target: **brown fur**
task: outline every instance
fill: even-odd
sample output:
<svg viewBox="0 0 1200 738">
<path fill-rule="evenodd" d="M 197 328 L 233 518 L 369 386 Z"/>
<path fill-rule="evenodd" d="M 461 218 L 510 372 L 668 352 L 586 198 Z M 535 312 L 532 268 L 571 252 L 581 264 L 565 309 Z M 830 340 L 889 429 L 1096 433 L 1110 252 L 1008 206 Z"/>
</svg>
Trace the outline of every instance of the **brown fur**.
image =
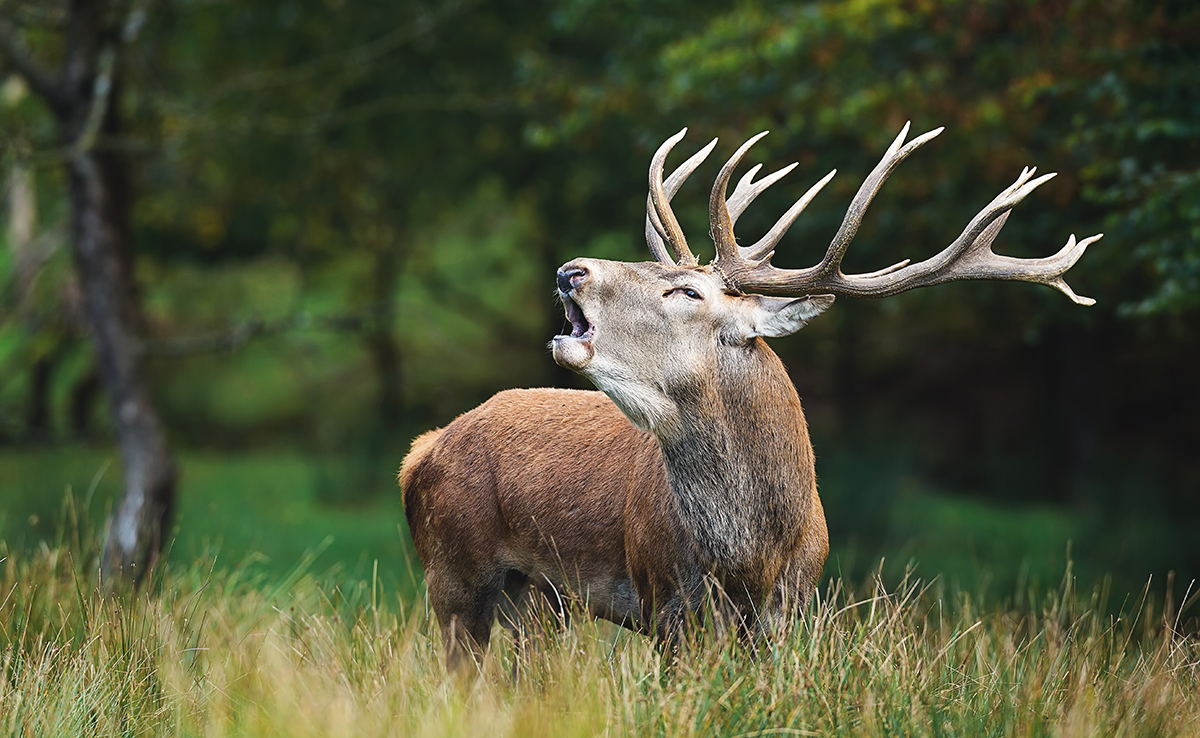
<svg viewBox="0 0 1200 738">
<path fill-rule="evenodd" d="M 504 391 L 444 427 L 417 438 L 399 474 L 410 531 L 425 569 L 431 602 L 440 621 L 450 662 L 457 662 L 466 650 L 485 649 L 497 605 L 508 610 L 528 608 L 530 595 L 539 592 L 556 604 L 560 598 L 577 597 L 593 615 L 635 627 L 626 563 L 626 505 L 629 498 L 667 487 L 661 453 L 653 437 L 634 428 L 602 393 L 570 390 L 536 389 Z M 515 628 L 520 613 L 513 612 L 504 624 Z"/>
<path fill-rule="evenodd" d="M 557 606 L 563 598 L 576 598 L 592 615 L 669 639 L 680 615 L 697 606 L 695 601 L 674 605 L 682 574 L 703 565 L 703 557 L 682 528 L 659 444 L 651 434 L 636 429 L 602 392 L 550 389 L 506 390 L 445 426 L 416 438 L 399 474 L 409 526 L 425 570 L 431 604 L 439 619 L 450 668 L 460 667 L 468 654 L 478 656 L 486 647 L 498 607 L 505 626 L 518 629 L 522 613 L 542 598 Z M 797 599 L 810 595 L 827 552 L 824 517 L 814 489 L 803 534 L 767 561 L 756 579 L 767 587 L 779 580 L 783 568 L 789 568 L 800 589 Z"/>
</svg>

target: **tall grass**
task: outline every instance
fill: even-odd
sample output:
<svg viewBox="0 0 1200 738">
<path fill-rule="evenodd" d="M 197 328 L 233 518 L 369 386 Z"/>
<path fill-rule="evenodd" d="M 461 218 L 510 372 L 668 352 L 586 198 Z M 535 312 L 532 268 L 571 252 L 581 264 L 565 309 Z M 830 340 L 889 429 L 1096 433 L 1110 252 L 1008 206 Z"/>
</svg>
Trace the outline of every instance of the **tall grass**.
<svg viewBox="0 0 1200 738">
<path fill-rule="evenodd" d="M 643 638 L 581 617 L 521 658 L 499 630 L 478 674 L 464 684 L 444 677 L 436 626 L 422 601 L 409 605 L 382 592 L 377 582 L 344 588 L 323 582 L 299 569 L 281 582 L 247 578 L 240 570 L 213 572 L 204 563 L 168 568 L 140 593 L 109 590 L 69 550 L 88 550 L 88 542 L 64 541 L 23 556 L 8 555 L 0 566 L 0 736 L 249 736 L 638 735 L 1193 735 L 1200 734 L 1200 640 L 1180 632 L 1179 616 L 1147 595 L 1131 601 L 1125 617 L 1105 616 L 1101 595 L 1079 598 L 1068 574 L 1061 588 L 1035 601 L 978 611 L 970 597 L 907 581 L 892 593 L 873 583 L 856 589 L 831 581 L 807 619 L 779 642 L 749 654 L 746 644 L 722 632 L 709 632 L 676 661 Z"/>
</svg>

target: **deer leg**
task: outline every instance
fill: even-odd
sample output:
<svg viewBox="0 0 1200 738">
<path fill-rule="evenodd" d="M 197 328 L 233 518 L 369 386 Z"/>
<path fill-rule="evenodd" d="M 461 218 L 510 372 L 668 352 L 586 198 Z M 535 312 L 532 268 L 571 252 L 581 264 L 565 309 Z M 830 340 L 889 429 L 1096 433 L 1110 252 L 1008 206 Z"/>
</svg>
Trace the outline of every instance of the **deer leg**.
<svg viewBox="0 0 1200 738">
<path fill-rule="evenodd" d="M 513 636 L 516 650 L 512 676 L 516 680 L 521 662 L 528 662 L 537 648 L 546 644 L 551 636 L 568 626 L 570 621 L 570 608 L 565 594 L 543 578 L 540 584 L 531 577 L 516 570 L 509 570 L 498 604 L 499 621 Z"/>
<path fill-rule="evenodd" d="M 498 615 L 501 625 L 514 634 L 519 634 L 527 618 L 531 605 L 531 597 L 535 592 L 527 575 L 514 569 L 506 572 L 503 586 L 498 603 Z"/>
<path fill-rule="evenodd" d="M 549 630 L 557 625 L 541 592 L 528 576 L 516 570 L 511 570 L 507 573 L 498 608 L 500 623 L 514 636 L 515 654 L 512 677 L 517 679 L 521 662 L 528 662 L 537 642 L 544 641 Z"/>
<path fill-rule="evenodd" d="M 777 583 L 771 597 L 757 618 L 756 627 L 759 637 L 779 641 L 784 640 L 792 629 L 802 620 L 813 599 L 816 589 L 816 576 L 814 570 L 819 572 L 820 568 L 814 565 L 812 556 L 801 556 L 794 559 Z"/>
<path fill-rule="evenodd" d="M 503 572 L 498 572 L 476 584 L 451 574 L 427 569 L 426 578 L 431 603 L 438 618 L 446 656 L 447 671 L 461 674 L 466 666 L 478 663 L 487 649 L 492 625 L 495 619 L 497 601 L 503 588 L 505 579 Z"/>
<path fill-rule="evenodd" d="M 694 617 L 694 612 L 685 606 L 680 596 L 672 595 L 656 609 L 653 619 L 656 636 L 659 644 L 664 651 L 670 653 L 677 653 L 684 640 L 688 630 L 689 620 Z"/>
</svg>

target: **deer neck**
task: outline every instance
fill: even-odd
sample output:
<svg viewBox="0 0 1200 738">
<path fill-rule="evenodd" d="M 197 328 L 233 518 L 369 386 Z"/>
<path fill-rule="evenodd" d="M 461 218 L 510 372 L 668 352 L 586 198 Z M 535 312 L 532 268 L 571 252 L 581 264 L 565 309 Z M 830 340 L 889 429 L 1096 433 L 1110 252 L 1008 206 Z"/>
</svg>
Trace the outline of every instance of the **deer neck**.
<svg viewBox="0 0 1200 738">
<path fill-rule="evenodd" d="M 683 527 L 715 568 L 732 572 L 763 566 L 763 552 L 788 550 L 803 528 L 815 486 L 813 454 L 799 398 L 780 359 L 757 337 L 747 346 L 720 350 L 715 371 L 668 391 L 678 408 L 678 424 L 670 434 L 658 435 Z"/>
</svg>

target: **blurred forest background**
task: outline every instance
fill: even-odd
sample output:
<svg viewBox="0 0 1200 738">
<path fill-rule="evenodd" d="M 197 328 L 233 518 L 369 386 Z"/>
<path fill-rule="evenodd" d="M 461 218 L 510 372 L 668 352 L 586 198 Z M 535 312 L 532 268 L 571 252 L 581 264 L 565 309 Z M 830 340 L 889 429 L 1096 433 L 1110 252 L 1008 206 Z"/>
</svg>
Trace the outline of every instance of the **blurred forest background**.
<svg viewBox="0 0 1200 738">
<path fill-rule="evenodd" d="M 792 3 L 626 0 L 366 2 L 362 0 L 3 0 L 0 16 L 0 130 L 4 184 L 0 260 L 0 537 L 10 554 L 69 533 L 82 509 L 96 529 L 115 507 L 125 485 L 73 248 L 71 171 L 87 159 L 121 172 L 126 238 L 119 258 L 132 276 L 140 361 L 180 477 L 168 538 L 170 558 L 289 571 L 302 560 L 358 578 L 378 570 L 405 589 L 414 568 L 394 474 L 411 438 L 509 386 L 587 386 L 553 364 L 544 345 L 563 323 L 552 280 L 557 265 L 578 255 L 643 261 L 647 163 L 659 142 L 688 125 L 687 154 L 717 134 L 719 150 L 677 197 L 675 209 L 696 248 L 705 241 L 707 185 L 736 145 L 760 129 L 772 132 L 752 153 L 771 170 L 795 160 L 800 167 L 758 200 L 738 224 L 743 239 L 757 239 L 802 191 L 835 166 L 840 172 L 786 236 L 774 263 L 793 268 L 817 262 L 858 186 L 907 119 L 918 133 L 944 125 L 948 131 L 901 166 L 877 198 L 848 256 L 847 270 L 864 271 L 935 253 L 1028 164 L 1060 174 L 1017 208 L 996 248 L 1014 256 L 1050 255 L 1073 234 L 1106 233 L 1067 276 L 1073 288 L 1099 302 L 1083 309 L 1050 289 L 1015 283 L 958 283 L 871 302 L 845 299 L 798 335 L 772 343 L 788 365 L 808 413 L 834 549 L 828 571 L 860 574 L 886 559 L 889 572 L 915 560 L 919 576 L 940 575 L 995 596 L 1062 577 L 1067 556 L 1089 582 L 1111 573 L 1118 594 L 1169 575 L 1186 582 L 1200 570 L 1200 5 L 1112 0 Z M 88 83 L 73 92 L 108 106 L 73 130 L 39 87 L 38 69 Z M 91 73 L 71 71 L 93 30 Z"/>
</svg>

